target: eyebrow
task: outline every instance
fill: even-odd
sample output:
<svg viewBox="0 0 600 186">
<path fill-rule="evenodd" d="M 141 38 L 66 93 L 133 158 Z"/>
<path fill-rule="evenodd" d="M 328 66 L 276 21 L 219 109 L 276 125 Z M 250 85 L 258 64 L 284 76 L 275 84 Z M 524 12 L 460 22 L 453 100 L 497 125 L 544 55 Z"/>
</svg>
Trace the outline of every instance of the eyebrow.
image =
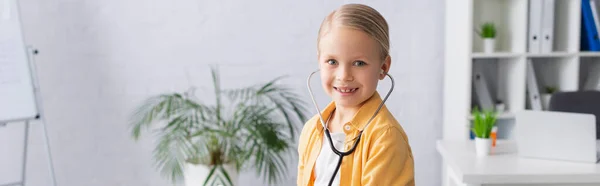
<svg viewBox="0 0 600 186">
<path fill-rule="evenodd" d="M 364 60 L 368 60 L 368 59 L 365 55 L 361 54 L 360 55 L 356 55 L 351 57 L 351 58 L 357 60 L 355 59 Z M 329 54 L 325 55 L 322 55 L 324 59 L 325 58 L 329 59 L 334 58 L 338 58 L 338 56 Z"/>
</svg>

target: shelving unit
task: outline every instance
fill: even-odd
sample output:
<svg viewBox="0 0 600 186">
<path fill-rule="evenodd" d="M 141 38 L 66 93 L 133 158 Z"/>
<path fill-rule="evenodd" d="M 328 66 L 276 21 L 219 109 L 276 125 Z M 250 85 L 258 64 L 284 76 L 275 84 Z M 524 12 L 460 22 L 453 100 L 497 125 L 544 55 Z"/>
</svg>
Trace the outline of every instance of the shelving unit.
<svg viewBox="0 0 600 186">
<path fill-rule="evenodd" d="M 593 55 L 584 55 L 580 56 L 579 81 L 579 85 L 580 89 L 587 89 L 592 88 L 595 86 L 591 85 L 586 85 L 588 78 L 592 77 L 597 79 L 600 78 L 600 55 L 597 54 Z M 600 87 L 596 87 L 597 88 L 595 89 L 600 88 Z"/>
<path fill-rule="evenodd" d="M 600 52 L 580 52 L 579 55 L 581 57 L 600 57 Z"/>
<path fill-rule="evenodd" d="M 526 55 L 524 53 L 518 54 L 520 53 L 502 52 L 497 52 L 495 53 L 473 53 L 471 54 L 471 58 L 476 59 L 489 59 L 504 58 L 508 58 L 521 57 Z"/>
<path fill-rule="evenodd" d="M 505 113 L 501 113 L 497 115 L 497 119 L 502 120 L 510 119 L 514 119 L 515 116 L 514 113 L 504 112 Z M 466 116 L 470 119 L 468 120 L 471 120 L 473 119 L 473 117 L 469 115 L 470 116 Z"/>
<path fill-rule="evenodd" d="M 588 77 L 594 75 L 600 76 L 600 52 L 580 51 L 581 5 L 581 0 L 555 0 L 553 40 L 552 51 L 545 53 L 528 53 L 528 40 L 529 0 L 462 0 L 446 2 L 445 56 L 444 92 L 443 113 L 443 140 L 470 140 L 471 109 L 477 104 L 473 86 L 473 69 L 482 68 L 493 98 L 505 102 L 506 110 L 498 116 L 499 138 L 512 138 L 512 130 L 515 124 L 514 116 L 517 112 L 529 109 L 526 86 L 527 62 L 531 60 L 534 67 L 540 91 L 544 91 L 544 86 L 556 86 L 559 91 L 571 91 L 582 90 Z M 486 22 L 492 22 L 497 26 L 496 53 L 483 53 L 483 40 L 475 32 L 478 26 Z"/>
<path fill-rule="evenodd" d="M 479 16 L 473 16 L 471 20 L 476 23 L 493 22 L 497 25 L 498 33 L 506 33 L 497 35 L 497 49 L 499 52 L 522 53 L 525 49 L 526 46 L 521 43 L 527 39 L 526 32 L 522 32 L 519 30 L 525 30 L 526 23 L 527 19 L 517 19 L 520 17 L 522 18 L 526 16 L 527 1 L 521 0 L 474 0 L 472 13 Z M 475 34 L 471 34 L 472 41 L 472 52 L 482 52 L 482 40 Z M 476 27 L 470 27 L 474 29 Z"/>
<path fill-rule="evenodd" d="M 579 54 L 575 52 L 553 52 L 551 53 L 547 53 L 531 54 L 527 54 L 527 57 L 532 58 L 540 58 L 557 57 L 567 57 L 576 56 Z"/>
</svg>

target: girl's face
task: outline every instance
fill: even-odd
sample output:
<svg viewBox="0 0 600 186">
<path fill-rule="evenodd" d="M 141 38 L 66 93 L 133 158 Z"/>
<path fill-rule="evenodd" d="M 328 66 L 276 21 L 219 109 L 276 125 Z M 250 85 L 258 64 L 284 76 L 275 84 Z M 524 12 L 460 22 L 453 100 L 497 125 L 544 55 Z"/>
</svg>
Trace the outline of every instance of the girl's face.
<svg viewBox="0 0 600 186">
<path fill-rule="evenodd" d="M 338 106 L 351 107 L 358 107 L 376 91 L 378 80 L 382 79 L 386 76 L 381 74 L 381 70 L 387 73 L 390 65 L 390 61 L 389 57 L 384 60 L 381 58 L 378 43 L 368 35 L 362 31 L 341 26 L 332 26 L 328 31 L 321 36 L 319 47 L 319 53 L 318 58 L 322 85 L 325 91 L 335 102 Z"/>
</svg>

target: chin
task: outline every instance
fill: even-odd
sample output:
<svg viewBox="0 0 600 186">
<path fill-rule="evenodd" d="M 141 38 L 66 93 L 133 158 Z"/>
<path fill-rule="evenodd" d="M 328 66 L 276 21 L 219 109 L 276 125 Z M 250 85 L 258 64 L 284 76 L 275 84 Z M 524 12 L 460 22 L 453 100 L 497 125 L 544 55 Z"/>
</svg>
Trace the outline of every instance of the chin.
<svg viewBox="0 0 600 186">
<path fill-rule="evenodd" d="M 346 107 L 357 107 L 361 105 L 366 99 L 360 96 L 347 97 L 345 96 L 336 95 L 333 97 L 336 104 L 336 105 Z"/>
<path fill-rule="evenodd" d="M 346 107 L 350 107 L 357 106 L 359 103 L 360 102 L 356 99 L 343 99 L 343 98 L 341 99 L 337 97 L 333 99 L 335 100 L 334 101 L 337 103 L 335 104 Z"/>
</svg>

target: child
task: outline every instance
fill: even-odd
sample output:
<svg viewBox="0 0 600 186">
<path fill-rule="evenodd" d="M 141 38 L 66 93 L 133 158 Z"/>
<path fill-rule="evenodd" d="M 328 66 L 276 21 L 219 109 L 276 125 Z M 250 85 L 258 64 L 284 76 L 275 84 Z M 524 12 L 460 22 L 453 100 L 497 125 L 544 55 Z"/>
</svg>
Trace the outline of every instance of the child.
<svg viewBox="0 0 600 186">
<path fill-rule="evenodd" d="M 322 112 L 322 116 L 330 132 L 335 148 L 343 152 L 351 149 L 360 131 L 364 131 L 353 153 L 344 157 L 332 185 L 354 186 L 361 185 L 387 186 L 415 185 L 414 176 L 414 164 L 411 149 L 406 134 L 398 122 L 384 105 L 371 122 L 367 126 L 367 121 L 372 117 L 382 100 L 376 89 L 379 80 L 383 80 L 390 68 L 389 43 L 388 26 L 385 19 L 374 9 L 368 6 L 356 4 L 347 4 L 329 14 L 322 23 L 318 35 L 318 59 L 322 86 L 327 94 L 333 99 Z M 318 114 L 305 124 L 301 133 L 298 147 L 299 159 L 297 183 L 299 186 L 318 185 L 328 185 L 339 160 L 339 156 L 332 151 Z"/>
</svg>

